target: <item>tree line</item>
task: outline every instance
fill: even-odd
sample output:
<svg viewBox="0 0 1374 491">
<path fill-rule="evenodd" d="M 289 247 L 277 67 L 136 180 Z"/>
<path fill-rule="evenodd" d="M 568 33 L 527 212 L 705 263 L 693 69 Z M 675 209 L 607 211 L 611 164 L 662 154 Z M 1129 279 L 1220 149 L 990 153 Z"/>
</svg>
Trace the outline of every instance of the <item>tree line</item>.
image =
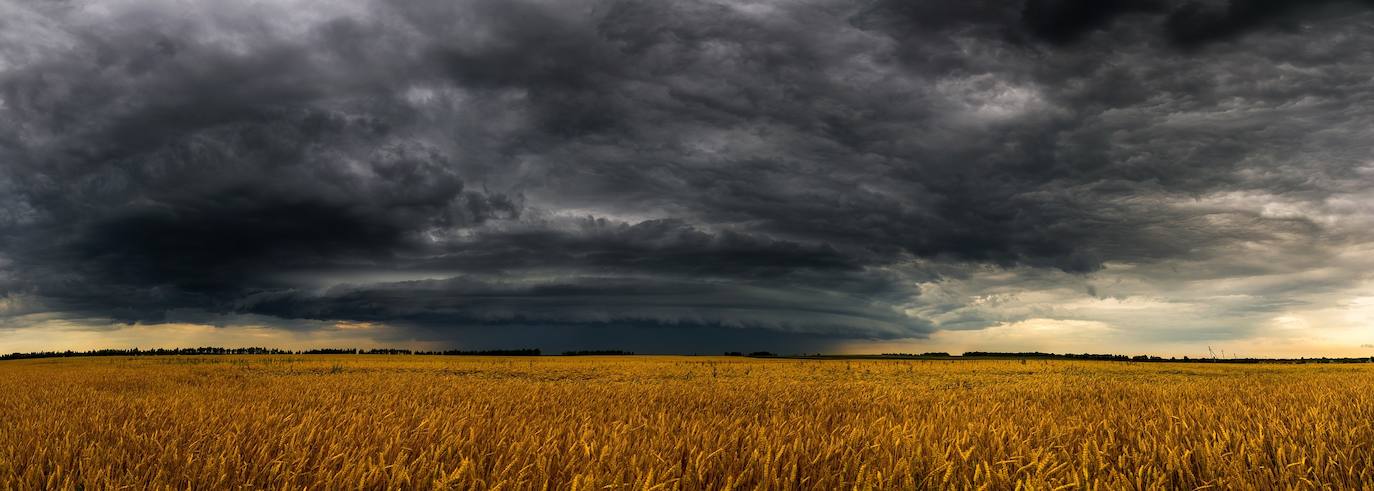
<svg viewBox="0 0 1374 491">
<path fill-rule="evenodd" d="M 930 352 L 918 354 L 906 353 L 884 353 L 876 358 L 915 359 L 937 359 L 941 358 L 980 359 L 1088 360 L 1105 361 L 1218 363 L 1359 363 L 1374 362 L 1374 357 L 1343 357 L 1295 358 L 1261 358 L 1249 357 L 1245 358 L 1227 357 L 1164 357 L 1148 355 L 1136 355 L 1132 356 L 1115 354 L 1071 353 L 1019 352 L 994 352 L 973 351 L 954 356 L 946 352 Z"/>
<path fill-rule="evenodd" d="M 117 349 L 106 349 L 82 351 L 53 351 L 1 354 L 0 360 L 72 357 L 125 356 L 243 355 L 430 355 L 453 356 L 542 356 L 541 349 L 444 350 L 435 351 L 383 348 L 374 349 L 336 348 L 293 350 L 259 347 L 232 348 L 216 347 L 197 347 L 193 348 Z M 1374 357 L 1312 358 L 1229 358 L 1212 356 L 1199 358 L 1140 355 L 1050 353 L 1040 352 L 994 352 L 973 351 L 955 355 L 945 352 L 905 353 L 884 353 L 880 355 L 792 355 L 785 358 L 826 359 L 831 358 L 866 359 L 1003 359 L 1038 360 L 1081 360 L 1139 362 L 1246 363 L 1363 363 L 1374 362 Z M 561 352 L 565 356 L 635 355 L 634 352 L 619 350 L 578 350 Z M 764 358 L 783 357 L 775 353 L 765 351 L 745 352 L 731 351 L 723 354 L 729 356 Z"/>
<path fill-rule="evenodd" d="M 566 356 L 625 356 L 634 355 L 635 353 L 630 351 L 614 350 L 578 350 L 576 351 L 564 351 L 562 354 Z"/>
<path fill-rule="evenodd" d="M 0 355 L 0 360 L 75 357 L 121 356 L 175 356 L 198 355 L 383 355 L 432 355 L 465 356 L 541 356 L 541 349 L 458 350 L 429 351 L 383 348 L 379 349 L 335 348 L 300 350 L 289 350 L 259 347 L 234 348 L 214 347 L 195 347 L 197 348 L 113 349 L 105 349 L 82 351 L 54 351 L 15 353 Z"/>
</svg>

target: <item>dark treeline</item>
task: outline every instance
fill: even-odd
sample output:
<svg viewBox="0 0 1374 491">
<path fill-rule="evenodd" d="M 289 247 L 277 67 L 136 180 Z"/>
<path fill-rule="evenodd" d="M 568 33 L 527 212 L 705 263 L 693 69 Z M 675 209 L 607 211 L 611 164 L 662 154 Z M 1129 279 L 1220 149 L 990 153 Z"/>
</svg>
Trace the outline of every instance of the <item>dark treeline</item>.
<svg viewBox="0 0 1374 491">
<path fill-rule="evenodd" d="M 1180 358 L 1174 357 L 1165 358 L 1157 356 L 1141 355 L 1132 356 L 1104 354 L 1062 354 L 1035 352 L 964 352 L 962 358 L 1009 358 L 1032 359 L 1063 359 L 1150 362 L 1232 363 L 1363 363 L 1374 362 L 1374 357 L 1306 358 L 1236 358 L 1212 357 L 1192 358 L 1185 356 Z"/>
<path fill-rule="evenodd" d="M 1080 354 L 1067 353 L 1065 354 L 1038 352 L 989 352 L 973 351 L 957 356 L 942 352 L 930 352 L 921 354 L 887 353 L 876 358 L 941 358 L 986 359 L 990 358 L 1003 359 L 1038 359 L 1157 362 L 1224 363 L 1363 363 L 1374 362 L 1374 357 L 1314 358 L 1229 358 L 1215 357 L 1191 358 L 1187 356 L 1166 358 L 1158 356 L 1142 355 L 1129 356 L 1125 355 L 1084 353 Z"/>
<path fill-rule="evenodd" d="M 406 354 L 404 355 L 414 354 L 412 350 L 404 349 L 372 349 L 359 353 L 362 354 L 374 354 L 391 355 Z"/>
<path fill-rule="evenodd" d="M 427 355 L 510 356 L 539 356 L 542 352 L 537 349 L 488 350 L 472 351 L 451 350 L 445 351 L 416 351 L 405 349 L 374 349 L 366 350 L 353 348 L 343 349 L 335 348 L 300 350 L 295 351 L 260 347 L 236 348 L 210 347 L 196 347 L 198 348 L 148 349 L 107 349 L 84 351 L 59 351 L 0 354 L 0 360 L 75 357 L 121 356 L 173 356 L 196 355 Z"/>
<path fill-rule="evenodd" d="M 618 350 L 578 350 L 576 351 L 564 351 L 562 354 L 566 356 L 596 356 L 619 355 L 634 355 L 634 352 Z"/>
<path fill-rule="evenodd" d="M 460 350 L 432 351 L 421 351 L 415 352 L 415 354 L 424 355 L 470 356 L 541 356 L 541 349 L 509 349 L 507 350 L 472 350 L 468 351 Z"/>
<path fill-rule="evenodd" d="M 14 353 L 0 356 L 0 360 L 65 357 L 120 356 L 163 356 L 186 355 L 260 355 L 265 354 L 280 355 L 301 353 L 285 350 L 258 347 L 238 348 L 206 347 L 192 348 L 155 349 L 141 350 L 137 348 L 124 350 L 120 349 L 107 349 L 84 351 L 77 351 Z"/>
<path fill-rule="evenodd" d="M 316 355 L 326 355 L 349 354 L 359 354 L 360 350 L 356 349 L 313 349 L 311 350 L 300 351 L 295 354 Z"/>
<path fill-rule="evenodd" d="M 362 354 L 365 355 L 408 355 L 417 353 L 407 349 L 373 349 L 367 350 L 355 349 L 340 349 L 329 348 L 325 349 L 313 349 L 293 352 L 295 354 L 314 355 Z M 288 354 L 294 354 L 287 351 Z"/>
<path fill-rule="evenodd" d="M 1126 355 L 1104 354 L 1092 354 L 1088 353 L 1078 354 L 1061 354 L 1037 352 L 986 352 L 974 351 L 972 352 L 965 352 L 961 356 L 967 358 L 985 358 L 989 357 L 998 358 L 1046 359 L 1067 359 L 1090 360 L 1113 361 L 1130 361 L 1132 358 Z"/>
<path fill-rule="evenodd" d="M 232 348 L 212 347 L 165 349 L 107 349 L 84 351 L 59 351 L 1 354 L 0 360 L 72 357 L 124 356 L 232 355 L 430 355 L 453 356 L 542 356 L 541 349 L 448 350 L 440 351 L 419 351 L 404 349 L 379 349 L 335 348 L 300 350 L 295 351 L 260 347 Z M 1193 358 L 1185 356 L 1180 358 L 1143 355 L 1132 356 L 1108 354 L 1064 354 L 1037 352 L 992 352 L 972 351 L 956 355 L 944 352 L 908 353 L 886 353 L 879 355 L 829 355 L 815 354 L 786 356 L 791 358 L 826 359 L 963 359 L 1080 360 L 1142 362 L 1239 363 L 1374 363 L 1374 357 L 1314 358 L 1240 358 L 1211 357 Z M 634 352 L 619 350 L 582 350 L 562 352 L 566 356 L 621 355 L 634 355 Z M 780 356 L 767 351 L 748 352 L 725 352 L 726 356 L 768 358 Z"/>
<path fill-rule="evenodd" d="M 735 356 L 758 357 L 777 357 L 778 355 L 772 352 L 764 351 L 756 351 L 745 354 L 747 353 L 739 352 L 727 352 L 723 354 L 726 356 Z"/>
</svg>

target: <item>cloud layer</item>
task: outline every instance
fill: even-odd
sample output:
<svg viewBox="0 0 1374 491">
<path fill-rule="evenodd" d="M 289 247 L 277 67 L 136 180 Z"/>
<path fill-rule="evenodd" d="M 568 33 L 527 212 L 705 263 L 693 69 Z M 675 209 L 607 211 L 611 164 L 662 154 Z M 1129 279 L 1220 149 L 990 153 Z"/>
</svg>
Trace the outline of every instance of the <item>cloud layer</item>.
<svg viewBox="0 0 1374 491">
<path fill-rule="evenodd" d="M 1358 350 L 1370 288 L 1374 119 L 1374 61 L 1363 53 L 1374 36 L 1374 13 L 1367 2 L 1080 0 L 879 2 L 359 1 L 286 0 L 248 4 L 125 0 L 114 2 L 0 2 L 0 339 L 41 339 L 74 329 L 249 324 L 295 336 L 360 323 L 387 327 L 371 338 L 380 343 L 716 350 L 742 344 L 823 349 L 851 343 L 927 343 L 958 332 L 1024 333 L 1051 346 L 1062 331 L 1106 336 L 1083 344 L 1105 352 L 1145 345 L 1175 351 L 1262 339 L 1303 339 L 1322 350 Z"/>
</svg>

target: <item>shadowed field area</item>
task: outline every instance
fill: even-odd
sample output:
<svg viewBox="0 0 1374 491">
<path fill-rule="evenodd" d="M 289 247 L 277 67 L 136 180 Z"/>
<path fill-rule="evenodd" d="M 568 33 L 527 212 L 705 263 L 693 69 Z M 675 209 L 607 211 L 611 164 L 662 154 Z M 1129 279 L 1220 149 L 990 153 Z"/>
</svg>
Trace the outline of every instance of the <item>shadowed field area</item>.
<svg viewBox="0 0 1374 491">
<path fill-rule="evenodd" d="M 802 360 L 699 357 L 460 357 L 340 355 L 42 359 L 0 362 L 0 488 L 254 488 L 660 489 L 1017 488 L 1219 488 L 1253 489 L 1334 487 L 1371 489 L 1374 477 L 1374 368 L 1366 365 L 1212 365 L 1069 361 L 906 361 Z"/>
</svg>

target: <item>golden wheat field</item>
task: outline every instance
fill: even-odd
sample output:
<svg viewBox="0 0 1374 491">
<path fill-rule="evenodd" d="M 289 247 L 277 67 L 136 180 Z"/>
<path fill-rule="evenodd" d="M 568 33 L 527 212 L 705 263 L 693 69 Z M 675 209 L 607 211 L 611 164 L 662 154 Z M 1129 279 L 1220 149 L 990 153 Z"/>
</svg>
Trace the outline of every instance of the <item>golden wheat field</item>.
<svg viewBox="0 0 1374 491">
<path fill-rule="evenodd" d="M 1069 361 L 991 361 L 797 360 L 699 357 L 450 357 L 343 355 L 43 359 L 0 362 L 0 489 L 324 488 L 336 489 L 921 489 L 925 488 L 1050 489 L 1231 489 L 1374 488 L 1374 367 L 1363 365 L 1219 365 Z"/>
</svg>

